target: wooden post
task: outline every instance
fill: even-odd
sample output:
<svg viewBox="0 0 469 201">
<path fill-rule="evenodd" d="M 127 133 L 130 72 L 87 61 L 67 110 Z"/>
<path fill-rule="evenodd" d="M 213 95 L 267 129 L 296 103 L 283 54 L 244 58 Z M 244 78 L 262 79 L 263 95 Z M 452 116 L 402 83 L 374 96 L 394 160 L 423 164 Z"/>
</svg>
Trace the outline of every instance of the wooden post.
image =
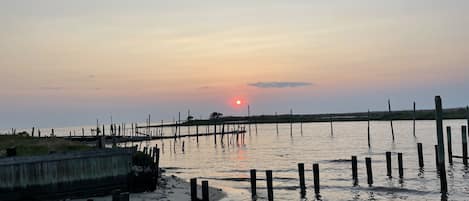
<svg viewBox="0 0 469 201">
<path fill-rule="evenodd" d="M 367 157 L 365 158 L 366 164 L 367 178 L 367 182 L 370 187 L 373 183 L 373 179 L 372 168 L 371 158 L 369 157 Z"/>
<path fill-rule="evenodd" d="M 202 201 L 209 201 L 209 188 L 208 181 L 204 180 L 206 181 L 202 181 Z"/>
<path fill-rule="evenodd" d="M 160 155 L 160 149 L 155 147 L 156 149 L 155 163 L 156 169 L 156 181 L 157 185 L 159 183 L 160 171 L 159 167 Z"/>
<path fill-rule="evenodd" d="M 304 164 L 302 163 L 298 163 L 299 182 L 300 184 L 300 193 L 302 198 L 304 198 L 306 193 L 305 179 L 304 170 Z"/>
<path fill-rule="evenodd" d="M 394 143 L 395 138 L 394 134 L 393 123 L 392 115 L 391 106 L 390 99 L 388 99 L 388 106 L 390 118 L 390 123 L 392 135 L 392 139 Z"/>
<path fill-rule="evenodd" d="M 272 175 L 272 170 L 267 170 L 266 173 L 267 189 L 268 199 L 269 201 L 273 201 L 273 192 Z"/>
<path fill-rule="evenodd" d="M 398 162 L 399 174 L 399 178 L 403 178 L 404 174 L 403 169 L 403 160 L 402 153 L 398 153 Z"/>
<path fill-rule="evenodd" d="M 447 147 L 448 151 L 448 158 L 449 164 L 453 165 L 452 149 L 452 142 L 451 131 L 451 127 L 449 126 L 446 127 L 447 131 L 447 141 L 448 149 Z"/>
<path fill-rule="evenodd" d="M 367 134 L 368 144 L 368 148 L 372 147 L 371 146 L 370 137 L 370 110 L 368 110 L 368 119 L 367 123 L 368 123 L 367 131 L 368 135 Z"/>
<path fill-rule="evenodd" d="M 248 121 L 249 135 L 251 135 L 251 125 L 250 110 L 250 106 L 248 103 Z"/>
<path fill-rule="evenodd" d="M 468 164 L 467 156 L 468 157 L 467 143 L 466 126 L 462 126 L 461 128 L 462 142 L 462 151 L 463 163 L 466 167 Z"/>
<path fill-rule="evenodd" d="M 423 152 L 422 143 L 417 143 L 418 155 L 419 167 L 422 168 L 424 167 Z"/>
<path fill-rule="evenodd" d="M 332 137 L 334 133 L 333 130 L 333 122 L 332 113 L 330 116 L 330 129 L 331 135 Z"/>
<path fill-rule="evenodd" d="M 82 136 L 85 136 L 85 131 L 83 127 L 82 130 Z"/>
<path fill-rule="evenodd" d="M 196 128 L 196 142 L 199 143 L 199 126 L 197 123 Z"/>
<path fill-rule="evenodd" d="M 253 199 L 255 199 L 257 195 L 256 190 L 257 186 L 256 188 L 256 169 L 251 169 L 250 172 L 251 189 L 251 194 Z"/>
<path fill-rule="evenodd" d="M 436 110 L 435 112 L 436 118 L 437 137 L 438 141 L 438 163 L 440 171 L 440 177 L 441 193 L 446 194 L 447 192 L 447 183 L 445 166 L 444 153 L 444 147 L 443 126 L 443 119 L 442 102 L 440 96 L 436 96 L 435 98 L 435 102 Z"/>
<path fill-rule="evenodd" d="M 416 134 L 416 103 L 414 100 L 413 105 L 413 135 L 415 138 Z"/>
<path fill-rule="evenodd" d="M 34 137 L 35 129 L 35 127 L 32 127 L 32 129 L 31 136 Z"/>
<path fill-rule="evenodd" d="M 314 188 L 315 194 L 318 196 L 320 192 L 320 186 L 319 169 L 319 164 L 315 163 L 314 165 L 313 163 L 313 172 Z"/>
<path fill-rule="evenodd" d="M 391 156 L 391 152 L 386 152 L 386 162 L 387 172 L 387 176 L 390 178 L 392 178 L 392 165 Z"/>
<path fill-rule="evenodd" d="M 276 130 L 277 136 L 279 133 L 278 120 L 278 116 L 277 112 L 275 112 L 276 126 Z"/>
<path fill-rule="evenodd" d="M 357 156 L 353 156 L 351 157 L 352 159 L 352 177 L 354 182 L 354 186 L 357 185 L 358 185 L 358 181 L 357 166 Z"/>
<path fill-rule="evenodd" d="M 197 180 L 196 178 L 192 178 L 191 180 L 190 178 L 191 192 L 191 201 L 198 201 L 197 194 Z"/>
</svg>

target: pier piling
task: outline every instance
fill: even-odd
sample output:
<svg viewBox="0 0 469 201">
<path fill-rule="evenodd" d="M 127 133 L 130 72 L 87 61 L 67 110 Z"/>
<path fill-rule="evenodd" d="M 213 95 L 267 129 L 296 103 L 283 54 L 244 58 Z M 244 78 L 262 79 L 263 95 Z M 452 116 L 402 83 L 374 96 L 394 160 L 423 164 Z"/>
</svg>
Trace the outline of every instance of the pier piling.
<svg viewBox="0 0 469 201">
<path fill-rule="evenodd" d="M 320 192 L 320 185 L 319 168 L 319 164 L 315 163 L 314 165 L 313 163 L 313 175 L 314 185 L 314 189 L 316 196 L 318 196 Z"/>
<path fill-rule="evenodd" d="M 266 174 L 267 189 L 268 199 L 269 201 L 273 201 L 274 200 L 273 195 L 273 185 L 272 178 L 273 180 L 272 175 L 272 170 L 268 170 L 267 169 Z"/>
<path fill-rule="evenodd" d="M 256 188 L 257 188 L 256 185 L 256 169 L 252 169 L 250 170 L 250 174 L 251 190 L 251 194 L 253 199 L 255 199 L 257 197 Z"/>
<path fill-rule="evenodd" d="M 423 152 L 422 143 L 417 143 L 418 155 L 419 167 L 422 168 L 424 167 Z"/>
<path fill-rule="evenodd" d="M 371 159 L 370 157 L 366 157 L 365 160 L 366 164 L 367 178 L 367 182 L 369 186 L 372 186 L 373 182 L 372 166 Z"/>
<path fill-rule="evenodd" d="M 402 179 L 404 175 L 403 164 L 403 157 L 402 153 L 398 153 L 398 164 L 399 174 L 399 178 L 401 178 Z"/>
<path fill-rule="evenodd" d="M 446 127 L 447 131 L 447 140 L 448 158 L 449 164 L 453 164 L 452 147 L 451 127 L 449 126 Z"/>
<path fill-rule="evenodd" d="M 445 166 L 444 153 L 444 147 L 443 126 L 443 116 L 442 105 L 442 101 L 440 96 L 436 96 L 435 99 L 435 110 L 437 134 L 438 146 L 438 164 L 440 172 L 440 181 L 441 193 L 445 195 L 448 191 L 447 190 L 447 182 Z"/>
<path fill-rule="evenodd" d="M 198 201 L 197 194 L 197 180 L 196 178 L 192 178 L 191 180 L 190 178 L 191 192 L 191 201 Z"/>
<path fill-rule="evenodd" d="M 390 178 L 392 178 L 392 165 L 391 156 L 391 152 L 386 152 L 386 162 L 387 172 L 387 176 Z"/>
<path fill-rule="evenodd" d="M 461 126 L 462 145 L 462 157 L 463 163 L 466 167 L 468 164 L 467 156 L 468 157 L 467 143 L 466 126 Z"/>
<path fill-rule="evenodd" d="M 208 181 L 204 180 L 203 182 L 202 180 L 202 201 L 209 201 L 209 188 Z"/>
<path fill-rule="evenodd" d="M 357 156 L 353 156 L 351 157 L 352 159 L 352 177 L 354 182 L 354 186 L 358 185 L 358 181 L 357 166 Z"/>
<path fill-rule="evenodd" d="M 298 167 L 299 179 L 300 189 L 301 197 L 304 198 L 306 194 L 305 178 L 304 173 L 304 164 L 302 163 L 298 163 Z"/>
</svg>

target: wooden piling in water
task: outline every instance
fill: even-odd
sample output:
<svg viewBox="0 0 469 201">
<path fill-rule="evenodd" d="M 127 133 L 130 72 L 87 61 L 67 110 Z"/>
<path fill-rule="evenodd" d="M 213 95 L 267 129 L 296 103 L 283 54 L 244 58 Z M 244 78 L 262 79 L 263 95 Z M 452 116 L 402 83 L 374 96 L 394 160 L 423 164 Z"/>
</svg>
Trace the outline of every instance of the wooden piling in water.
<svg viewBox="0 0 469 201">
<path fill-rule="evenodd" d="M 449 126 L 446 127 L 447 131 L 447 142 L 448 148 L 447 146 L 448 152 L 448 158 L 449 164 L 453 164 L 452 147 L 451 127 Z"/>
<path fill-rule="evenodd" d="M 197 194 L 197 180 L 196 178 L 192 178 L 191 180 L 190 178 L 191 194 L 191 201 L 198 201 Z"/>
<path fill-rule="evenodd" d="M 417 143 L 418 155 L 419 167 L 422 168 L 424 167 L 423 152 L 422 143 Z"/>
<path fill-rule="evenodd" d="M 365 160 L 366 164 L 367 178 L 367 182 L 369 186 L 372 186 L 373 182 L 373 178 L 372 167 L 371 159 L 370 157 L 366 157 Z"/>
<path fill-rule="evenodd" d="M 358 180 L 357 165 L 357 156 L 353 156 L 351 157 L 352 159 L 352 178 L 354 182 L 354 186 L 357 185 L 358 185 Z"/>
<path fill-rule="evenodd" d="M 300 186 L 300 193 L 302 198 L 304 198 L 306 193 L 305 179 L 304 170 L 304 164 L 302 163 L 298 163 L 299 182 Z"/>
<path fill-rule="evenodd" d="M 438 145 L 438 162 L 440 173 L 440 179 L 441 193 L 445 195 L 448 191 L 447 190 L 447 182 L 445 166 L 444 153 L 444 147 L 443 126 L 443 118 L 442 103 L 440 95 L 435 97 L 435 101 L 436 111 L 435 109 L 436 122 Z"/>
<path fill-rule="evenodd" d="M 35 129 L 35 127 L 32 127 L 32 129 L 31 136 L 34 137 Z"/>
<path fill-rule="evenodd" d="M 466 126 L 461 126 L 462 145 L 462 151 L 463 163 L 466 167 L 468 164 L 467 156 L 468 157 L 467 143 Z"/>
<path fill-rule="evenodd" d="M 251 169 L 250 171 L 250 175 L 251 191 L 251 195 L 253 199 L 255 199 L 257 195 L 256 188 L 257 188 L 256 185 L 256 169 Z"/>
<path fill-rule="evenodd" d="M 392 178 L 392 165 L 391 156 L 391 152 L 386 152 L 386 162 L 387 172 L 387 176 L 390 178 Z"/>
<path fill-rule="evenodd" d="M 390 123 L 392 135 L 392 139 L 394 143 L 395 139 L 393 125 L 392 113 L 390 99 L 388 99 L 388 106 L 390 117 Z"/>
<path fill-rule="evenodd" d="M 398 153 L 398 164 L 399 174 L 399 178 L 403 178 L 404 174 L 403 167 L 403 159 L 402 155 L 403 157 L 402 153 Z"/>
<path fill-rule="evenodd" d="M 313 163 L 313 172 L 314 188 L 315 194 L 318 196 L 320 192 L 320 185 L 319 168 L 319 164 L 315 163 L 314 165 Z"/>
<path fill-rule="evenodd" d="M 272 170 L 268 170 L 267 169 L 266 174 L 267 189 L 268 199 L 269 201 L 273 201 L 274 200 L 273 193 L 273 184 L 272 180 L 273 180 L 272 174 Z"/>
<path fill-rule="evenodd" d="M 209 188 L 208 181 L 204 180 L 203 182 L 202 180 L 202 201 L 209 201 Z"/>
<path fill-rule="evenodd" d="M 275 112 L 276 126 L 276 130 L 277 136 L 279 133 L 278 120 L 278 116 L 277 112 Z"/>
</svg>

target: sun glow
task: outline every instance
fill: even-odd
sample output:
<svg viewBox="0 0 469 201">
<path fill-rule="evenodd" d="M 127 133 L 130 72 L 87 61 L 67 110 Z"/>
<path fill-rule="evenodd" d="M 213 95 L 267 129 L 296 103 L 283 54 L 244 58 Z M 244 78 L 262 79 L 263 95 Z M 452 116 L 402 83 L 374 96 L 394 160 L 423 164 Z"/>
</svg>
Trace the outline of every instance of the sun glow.
<svg viewBox="0 0 469 201">
<path fill-rule="evenodd" d="M 242 103 L 242 101 L 240 100 L 236 100 L 236 104 L 239 105 L 243 104 Z"/>
</svg>

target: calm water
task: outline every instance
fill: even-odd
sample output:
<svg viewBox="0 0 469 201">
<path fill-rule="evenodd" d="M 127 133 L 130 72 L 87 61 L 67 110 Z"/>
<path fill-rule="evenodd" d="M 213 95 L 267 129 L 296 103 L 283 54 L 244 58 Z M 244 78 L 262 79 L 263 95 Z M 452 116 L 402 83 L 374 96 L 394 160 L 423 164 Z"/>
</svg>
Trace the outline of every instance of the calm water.
<svg viewBox="0 0 469 201">
<path fill-rule="evenodd" d="M 275 200 L 301 200 L 298 185 L 297 163 L 305 163 L 307 191 L 306 200 L 314 200 L 312 168 L 312 163 L 319 163 L 321 183 L 321 200 L 440 200 L 439 181 L 435 168 L 434 146 L 436 142 L 435 121 L 417 121 L 415 138 L 412 134 L 412 121 L 394 121 L 396 141 L 392 142 L 389 122 L 371 122 L 371 150 L 367 145 L 367 122 L 334 122 L 334 135 L 331 136 L 329 123 L 303 123 L 303 135 L 300 131 L 300 124 L 293 124 L 293 136 L 290 136 L 290 124 L 279 124 L 279 134 L 277 135 L 275 124 L 258 125 L 257 135 L 253 124 L 250 134 L 246 133 L 244 143 L 229 142 L 226 136 L 222 145 L 219 135 L 215 146 L 213 136 L 200 137 L 198 145 L 195 138 L 183 138 L 176 141 L 170 140 L 135 143 L 141 146 L 153 146 L 157 144 L 162 149 L 160 166 L 168 168 L 168 174 L 174 174 L 187 180 L 194 177 L 209 180 L 209 184 L 223 189 L 229 196 L 224 200 L 250 200 L 249 169 L 258 169 L 258 179 L 265 179 L 265 169 L 273 170 L 274 196 Z M 449 200 L 466 200 L 469 195 L 469 170 L 462 165 L 461 159 L 454 159 L 455 164 L 447 167 L 448 176 Z M 453 155 L 461 155 L 461 126 L 466 124 L 465 120 L 444 121 L 445 126 L 453 127 Z M 371 188 L 366 184 L 365 157 L 372 157 L 373 164 L 374 184 Z M 358 156 L 359 186 L 353 187 L 350 159 L 352 155 Z M 385 151 L 393 151 L 393 179 L 388 179 L 386 175 Z M 420 171 L 418 164 L 416 142 L 423 142 L 425 167 Z M 402 152 L 404 157 L 404 180 L 398 180 L 397 152 Z M 265 180 L 257 180 L 259 200 L 266 200 Z M 74 128 L 56 129 L 56 133 L 63 135 Z M 167 135 L 173 133 L 169 127 L 162 131 Z M 205 132 L 207 127 L 200 127 L 200 132 Z M 81 132 L 81 128 L 75 128 L 77 134 Z M 187 129 L 183 128 L 181 133 L 186 133 Z M 185 145 L 184 153 L 182 149 L 183 141 Z M 195 133 L 195 126 L 190 132 Z"/>
<path fill-rule="evenodd" d="M 258 125 L 257 135 L 253 125 L 251 135 L 246 134 L 244 145 L 228 144 L 225 136 L 224 144 L 220 144 L 220 136 L 215 146 L 213 136 L 200 138 L 198 145 L 195 138 L 185 138 L 176 142 L 176 151 L 170 149 L 170 144 L 174 144 L 173 140 L 151 142 L 150 145 L 157 143 L 161 147 L 164 142 L 164 152 L 161 156 L 161 162 L 164 167 L 172 167 L 168 172 L 186 179 L 194 177 L 209 180 L 210 185 L 223 188 L 228 194 L 227 200 L 250 200 L 249 170 L 254 168 L 258 170 L 258 178 L 265 179 L 265 170 L 269 169 L 273 170 L 274 180 L 274 199 L 279 200 L 301 200 L 298 187 L 298 180 L 297 163 L 305 163 L 306 170 L 307 200 L 314 200 L 312 168 L 312 163 L 319 163 L 321 182 L 321 195 L 323 200 L 440 200 L 439 185 L 439 180 L 435 170 L 434 149 L 436 142 L 435 125 L 434 121 L 418 121 L 416 128 L 416 138 L 412 134 L 412 121 L 395 121 L 394 125 L 396 142 L 392 143 L 389 122 L 371 122 L 372 148 L 368 150 L 367 143 L 367 122 L 350 122 L 334 123 L 334 137 L 330 133 L 330 125 L 326 123 L 313 123 L 303 124 L 303 136 L 300 132 L 300 124 L 293 124 L 293 137 L 290 136 L 290 124 L 279 125 L 280 132 L 277 136 L 275 124 L 265 125 Z M 449 200 L 466 200 L 469 195 L 469 176 L 468 171 L 462 164 L 461 159 L 455 159 L 455 164 L 448 167 Z M 445 126 L 453 126 L 453 153 L 461 156 L 461 126 L 467 122 L 463 120 L 444 121 Z M 359 186 L 354 188 L 351 178 L 351 155 L 358 155 Z M 371 189 L 367 184 L 364 157 L 372 157 L 374 178 L 374 184 Z M 385 151 L 393 151 L 393 180 L 386 177 Z M 425 167 L 423 171 L 419 171 L 416 143 L 422 141 L 424 150 Z M 402 152 L 404 156 L 404 178 L 401 182 L 398 178 L 397 159 L 397 152 Z M 258 193 L 261 201 L 266 198 L 265 180 L 259 180 L 258 185 Z M 185 152 L 180 148 L 183 140 L 185 144 Z"/>
</svg>

